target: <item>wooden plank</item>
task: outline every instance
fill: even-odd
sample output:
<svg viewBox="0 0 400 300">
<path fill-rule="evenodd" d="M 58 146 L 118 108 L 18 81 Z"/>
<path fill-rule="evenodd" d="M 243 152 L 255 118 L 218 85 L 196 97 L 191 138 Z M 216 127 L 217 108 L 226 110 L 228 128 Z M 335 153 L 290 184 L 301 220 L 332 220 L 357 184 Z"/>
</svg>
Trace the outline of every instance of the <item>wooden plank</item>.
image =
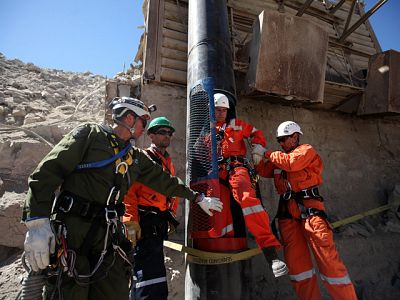
<svg viewBox="0 0 400 300">
<path fill-rule="evenodd" d="M 177 22 L 172 20 L 164 19 L 164 28 L 165 28 L 183 33 L 187 34 L 188 30 L 188 28 L 187 24 L 183 24 L 182 22 Z"/>
<path fill-rule="evenodd" d="M 163 47 L 162 48 L 162 56 L 166 58 L 176 59 L 177 60 L 187 62 L 188 57 L 187 56 L 187 52 L 185 52 L 174 49 Z"/>
<path fill-rule="evenodd" d="M 165 0 L 159 0 L 159 13 L 158 17 L 159 17 L 158 21 L 157 40 L 157 46 L 158 52 L 157 50 L 156 66 L 155 81 L 160 81 L 161 58 L 161 51 L 159 51 L 161 48 L 163 38 L 162 35 L 163 22 L 162 21 L 164 18 L 164 10 Z"/>
<path fill-rule="evenodd" d="M 369 59 L 367 58 L 358 56 L 350 55 L 350 57 L 355 63 L 360 64 L 367 64 L 368 66 Z"/>
<path fill-rule="evenodd" d="M 163 40 L 162 46 L 167 47 L 165 48 L 175 49 L 183 52 L 187 52 L 187 48 L 188 46 L 187 42 L 185 42 L 177 40 L 167 37 L 166 36 Z"/>
<path fill-rule="evenodd" d="M 177 5 L 175 1 L 175 3 L 166 2 L 165 5 L 165 10 L 169 13 L 174 14 L 181 17 L 182 21 L 183 19 L 187 20 L 188 18 L 188 8 L 187 6 L 183 4 Z"/>
<path fill-rule="evenodd" d="M 370 37 L 370 33 L 366 28 L 364 24 L 360 25 L 352 34 L 356 33 L 355 32 L 359 34 L 360 35 L 361 35 L 365 36 Z M 342 33 L 344 26 L 344 24 L 339 24 L 338 28 L 340 33 Z"/>
<path fill-rule="evenodd" d="M 166 37 L 181 41 L 186 42 L 187 44 L 188 38 L 188 34 L 173 30 L 165 28 L 163 28 L 162 33 L 163 31 L 163 36 Z"/>
<path fill-rule="evenodd" d="M 382 52 L 382 49 L 377 38 L 373 29 L 369 21 L 369 19 L 368 18 L 364 24 L 364 25 L 366 28 L 370 33 L 371 39 L 374 45 L 377 52 Z M 365 14 L 364 7 L 360 5 L 359 4 L 359 8 L 362 16 L 363 15 Z"/>
<path fill-rule="evenodd" d="M 372 55 L 377 53 L 376 49 L 375 49 L 371 47 L 367 47 L 360 44 L 355 43 L 351 48 L 355 50 L 361 51 L 369 54 Z"/>
<path fill-rule="evenodd" d="M 187 63 L 183 61 L 179 61 L 174 59 L 168 58 L 162 58 L 161 66 L 164 67 L 177 70 L 184 71 L 186 72 L 187 68 Z"/>
<path fill-rule="evenodd" d="M 375 50 L 375 46 L 371 39 L 366 40 L 362 39 L 360 39 L 356 36 L 349 36 L 349 37 L 346 41 L 366 47 L 368 47 Z"/>
<path fill-rule="evenodd" d="M 261 11 L 265 9 L 269 10 L 277 10 L 277 5 L 275 1 L 266 0 L 261 2 L 257 0 L 238 1 L 232 0 L 228 0 L 227 3 L 228 7 L 231 7 L 235 9 L 235 10 L 239 10 L 243 12 L 257 16 L 261 13 Z"/>
<path fill-rule="evenodd" d="M 172 5 L 168 4 L 168 9 L 166 9 L 164 14 L 166 19 L 171 20 L 178 22 L 180 22 L 183 24 L 187 24 L 188 20 L 188 16 L 187 9 L 179 8 L 176 5 L 175 7 Z"/>
<path fill-rule="evenodd" d="M 146 39 L 146 46 L 144 58 L 143 72 L 148 77 L 143 79 L 155 79 L 157 71 L 157 59 L 158 55 L 157 51 L 159 50 L 158 46 L 158 42 L 157 37 L 158 39 L 159 21 L 159 16 L 160 0 L 149 0 L 148 6 L 148 10 L 154 13 L 147 14 L 148 17 L 146 21 L 147 26 Z"/>
<path fill-rule="evenodd" d="M 346 84 L 337 83 L 335 82 L 325 81 L 325 88 L 330 89 L 337 91 L 346 91 L 348 95 L 349 94 L 353 94 L 357 93 L 365 91 L 364 90 L 364 88 L 357 87 Z"/>
<path fill-rule="evenodd" d="M 182 84 L 186 84 L 187 78 L 187 72 L 175 70 L 173 69 L 161 67 L 161 80 L 164 81 Z"/>
</svg>

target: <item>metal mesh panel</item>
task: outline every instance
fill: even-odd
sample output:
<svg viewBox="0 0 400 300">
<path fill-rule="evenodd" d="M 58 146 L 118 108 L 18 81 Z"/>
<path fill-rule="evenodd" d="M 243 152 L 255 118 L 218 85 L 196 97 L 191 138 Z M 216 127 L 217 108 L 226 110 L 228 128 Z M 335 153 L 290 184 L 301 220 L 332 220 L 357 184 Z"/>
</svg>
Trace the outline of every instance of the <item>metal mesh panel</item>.
<svg viewBox="0 0 400 300">
<path fill-rule="evenodd" d="M 190 95 L 190 108 L 189 113 L 190 117 L 188 143 L 188 174 L 191 188 L 208 196 L 219 196 L 218 183 L 217 185 L 218 176 L 216 158 L 216 150 L 215 137 L 215 130 L 211 125 L 210 117 L 215 115 L 209 110 L 214 108 L 210 103 L 210 93 L 204 89 L 203 85 L 199 84 L 192 89 Z M 189 227 L 192 232 L 201 231 L 209 231 L 213 226 L 213 219 L 203 212 L 197 204 L 192 204 L 189 222 Z"/>
</svg>

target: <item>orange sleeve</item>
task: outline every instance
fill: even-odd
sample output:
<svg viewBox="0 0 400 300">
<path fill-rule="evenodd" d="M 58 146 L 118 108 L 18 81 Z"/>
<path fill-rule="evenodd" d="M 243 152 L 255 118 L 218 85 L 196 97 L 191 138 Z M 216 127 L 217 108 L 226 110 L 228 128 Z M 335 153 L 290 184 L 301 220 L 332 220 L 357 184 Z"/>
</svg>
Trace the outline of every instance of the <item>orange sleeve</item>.
<svg viewBox="0 0 400 300">
<path fill-rule="evenodd" d="M 275 168 L 273 164 L 269 161 L 261 160 L 261 162 L 257 165 L 255 167 L 256 170 L 259 175 L 263 177 L 272 178 L 274 177 L 274 170 Z"/>
<path fill-rule="evenodd" d="M 299 146 L 289 153 L 286 153 L 279 151 L 272 152 L 269 156 L 269 159 L 275 166 L 288 172 L 295 172 L 303 169 L 307 167 L 313 160 L 317 155 L 316 151 L 312 146 L 307 144 L 304 144 Z"/>
<path fill-rule="evenodd" d="M 252 125 L 249 124 L 244 121 L 237 119 L 239 121 L 240 125 L 242 128 L 243 136 L 246 138 L 251 138 L 251 143 L 252 145 L 257 144 L 259 144 L 265 148 L 267 143 L 265 137 L 262 131 L 257 129 Z"/>
<path fill-rule="evenodd" d="M 129 189 L 127 193 L 124 198 L 125 209 L 126 209 L 125 213 L 123 217 L 123 222 L 134 221 L 135 221 L 139 222 L 138 209 L 138 194 L 140 193 L 140 189 L 141 185 L 137 182 L 135 182 Z"/>
</svg>

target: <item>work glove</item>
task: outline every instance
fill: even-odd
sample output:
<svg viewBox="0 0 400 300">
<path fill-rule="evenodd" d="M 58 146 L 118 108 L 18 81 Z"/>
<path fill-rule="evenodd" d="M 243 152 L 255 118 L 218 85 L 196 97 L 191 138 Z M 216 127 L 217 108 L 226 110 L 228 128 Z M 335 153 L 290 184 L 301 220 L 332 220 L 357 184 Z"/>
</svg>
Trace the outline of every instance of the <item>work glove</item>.
<svg viewBox="0 0 400 300">
<path fill-rule="evenodd" d="M 213 210 L 220 212 L 222 211 L 223 204 L 220 200 L 219 198 L 213 197 L 205 197 L 204 194 L 200 194 L 196 199 L 196 203 L 202 208 L 202 210 L 210 216 L 213 216 L 213 213 L 210 211 Z"/>
<path fill-rule="evenodd" d="M 135 247 L 137 243 L 137 242 L 141 237 L 141 228 L 139 222 L 135 221 L 129 221 L 124 223 L 127 230 L 127 236 L 129 240 L 130 240 L 133 247 Z"/>
<path fill-rule="evenodd" d="M 55 236 L 50 226 L 50 222 L 48 218 L 40 218 L 26 221 L 25 224 L 28 229 L 25 240 L 24 244 L 25 256 L 31 268 L 34 272 L 38 272 L 40 268 L 41 269 L 45 269 L 50 263 L 50 254 L 53 254 L 55 251 Z"/>
<path fill-rule="evenodd" d="M 258 165 L 260 163 L 264 156 L 264 152 L 267 150 L 264 147 L 259 144 L 254 144 L 253 146 L 252 153 L 252 157 L 254 165 Z"/>
</svg>

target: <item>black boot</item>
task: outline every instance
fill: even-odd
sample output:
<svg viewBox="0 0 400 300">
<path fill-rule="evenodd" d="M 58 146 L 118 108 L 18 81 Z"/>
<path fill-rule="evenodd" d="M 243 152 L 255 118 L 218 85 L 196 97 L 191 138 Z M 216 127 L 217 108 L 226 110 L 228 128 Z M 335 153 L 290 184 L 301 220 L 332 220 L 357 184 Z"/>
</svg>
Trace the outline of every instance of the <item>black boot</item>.
<svg viewBox="0 0 400 300">
<path fill-rule="evenodd" d="M 265 257 L 269 265 L 271 266 L 273 273 L 275 277 L 279 277 L 284 275 L 288 273 L 288 269 L 285 263 L 279 259 L 275 248 L 273 247 L 269 247 L 267 248 L 263 248 L 262 250 Z"/>
</svg>

